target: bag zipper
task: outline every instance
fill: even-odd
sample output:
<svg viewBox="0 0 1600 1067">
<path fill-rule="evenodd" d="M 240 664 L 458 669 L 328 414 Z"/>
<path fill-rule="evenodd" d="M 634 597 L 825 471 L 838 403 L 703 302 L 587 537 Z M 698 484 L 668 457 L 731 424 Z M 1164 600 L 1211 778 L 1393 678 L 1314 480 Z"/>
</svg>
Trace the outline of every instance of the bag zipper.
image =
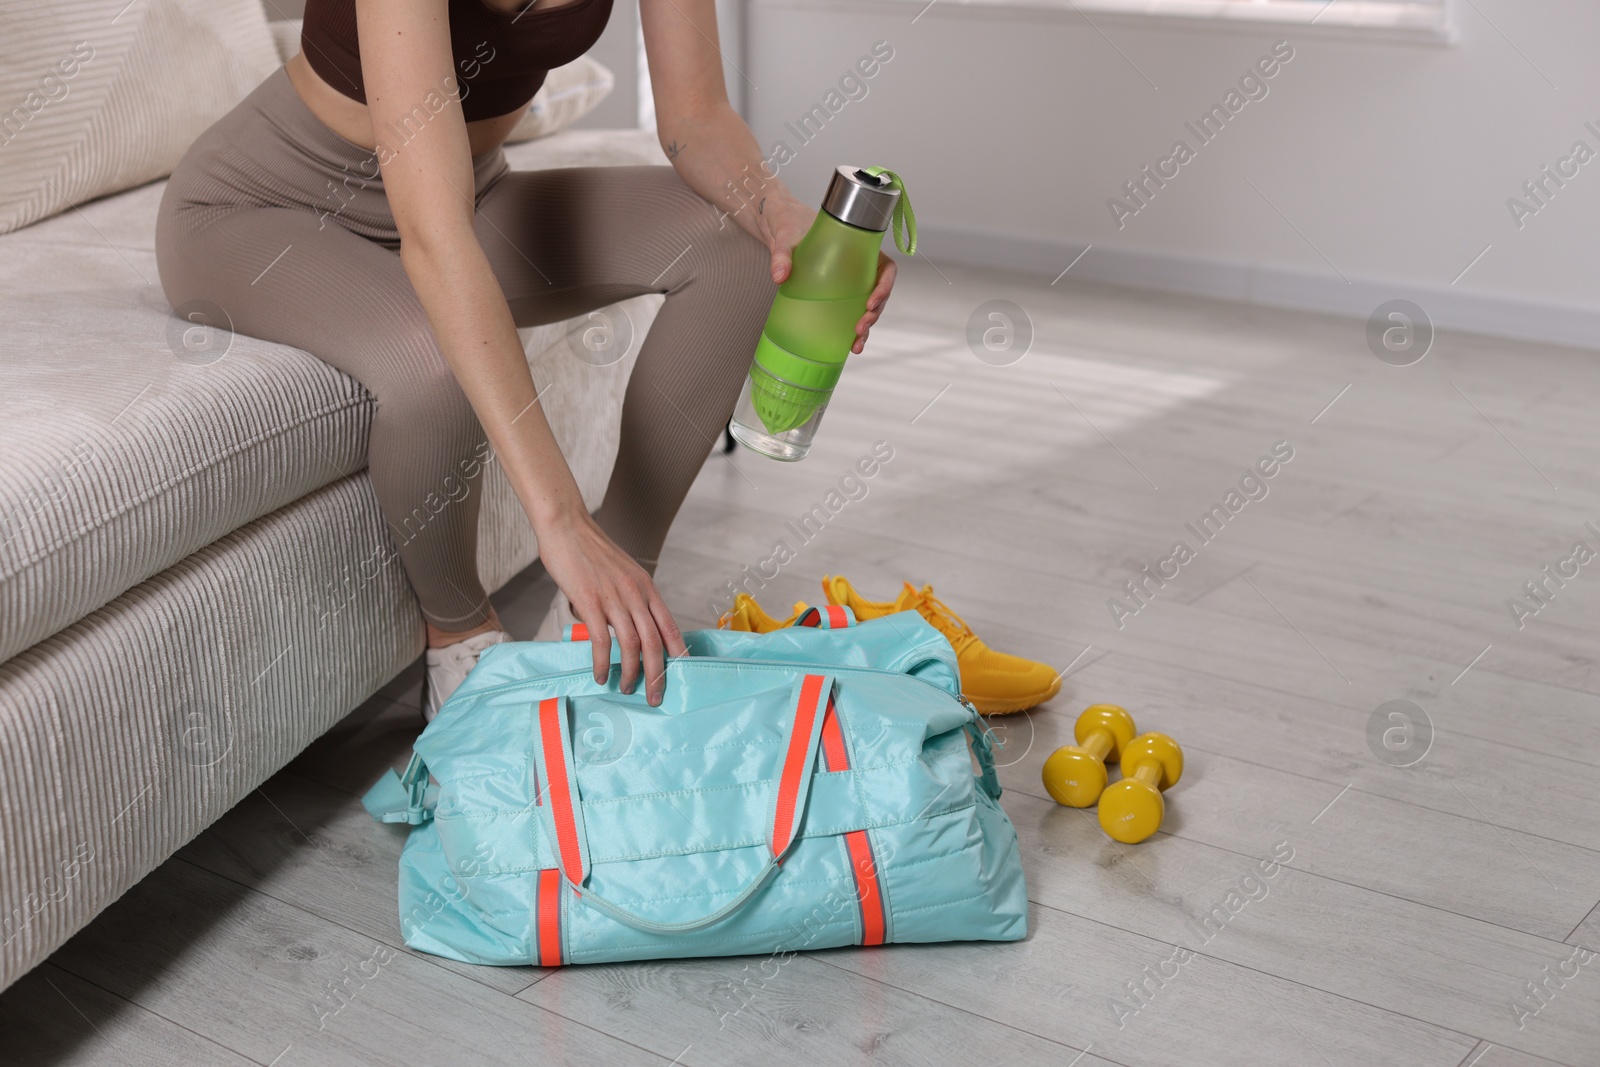
<svg viewBox="0 0 1600 1067">
<path fill-rule="evenodd" d="M 669 670 L 676 664 L 688 661 L 698 664 L 739 666 L 746 665 L 783 668 L 791 671 L 799 669 L 803 674 L 805 666 L 789 661 L 727 657 L 687 656 L 668 660 L 666 665 Z M 946 698 L 959 702 L 976 716 L 976 710 L 964 696 L 954 694 L 933 683 L 901 671 L 880 668 L 849 666 L 829 666 L 827 672 L 837 674 L 842 672 L 878 674 L 904 678 L 924 685 Z M 584 676 L 592 678 L 592 668 L 585 667 L 541 676 L 534 679 L 505 683 L 478 691 L 473 697 L 494 695 L 542 683 Z"/>
</svg>

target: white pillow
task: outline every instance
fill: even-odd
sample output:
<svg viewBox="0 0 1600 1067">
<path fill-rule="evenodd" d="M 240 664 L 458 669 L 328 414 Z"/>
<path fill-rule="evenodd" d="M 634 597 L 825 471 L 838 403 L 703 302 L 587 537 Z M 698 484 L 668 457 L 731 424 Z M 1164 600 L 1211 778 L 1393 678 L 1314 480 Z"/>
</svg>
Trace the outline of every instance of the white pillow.
<svg viewBox="0 0 1600 1067">
<path fill-rule="evenodd" d="M 299 19 L 270 20 L 268 24 L 281 61 L 286 62 L 300 51 L 302 27 L 303 20 Z"/>
<path fill-rule="evenodd" d="M 516 143 L 555 133 L 579 120 L 607 97 L 614 87 L 614 74 L 597 60 L 585 55 L 572 62 L 551 70 L 521 119 L 507 139 L 507 143 Z M 301 20 L 275 20 L 269 24 L 281 58 L 286 62 L 300 49 Z"/>
<path fill-rule="evenodd" d="M 522 118 L 507 139 L 508 143 L 525 141 L 554 133 L 574 123 L 596 107 L 609 95 L 615 84 L 613 72 L 599 61 L 586 55 L 550 71 Z"/>
<path fill-rule="evenodd" d="M 251 91 L 280 64 L 260 0 L 3 0 L 0 4 L 0 234 L 60 212 L 77 203 L 167 176 L 195 138 Z"/>
</svg>

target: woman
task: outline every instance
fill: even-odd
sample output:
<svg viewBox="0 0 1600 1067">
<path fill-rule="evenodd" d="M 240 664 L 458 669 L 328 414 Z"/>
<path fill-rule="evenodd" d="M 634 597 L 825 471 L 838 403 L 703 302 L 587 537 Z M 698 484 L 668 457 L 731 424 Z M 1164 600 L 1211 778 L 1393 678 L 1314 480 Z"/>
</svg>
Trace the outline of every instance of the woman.
<svg viewBox="0 0 1600 1067">
<path fill-rule="evenodd" d="M 165 293 L 175 308 L 215 306 L 233 330 L 303 348 L 362 382 L 376 400 L 369 444 L 370 479 L 427 625 L 426 717 L 431 717 L 489 644 L 508 639 L 478 578 L 475 555 L 480 460 L 491 446 L 532 523 L 544 565 L 560 588 L 547 625 L 572 617 L 621 644 L 621 690 L 633 693 L 642 669 L 650 704 L 662 701 L 666 656 L 687 651 L 652 576 L 668 527 L 735 402 L 774 292 L 816 213 L 766 172 L 755 137 L 727 102 L 712 0 L 640 0 L 661 145 L 673 165 L 511 171 L 501 148 L 549 69 L 575 59 L 600 37 L 611 0 L 307 0 L 301 52 L 194 142 L 167 185 L 158 220 L 156 256 Z M 515 328 L 563 320 L 647 291 L 666 295 L 627 385 L 617 461 L 601 509 L 591 518 L 549 428 Z M 852 350 L 859 352 L 893 285 L 894 262 L 885 256 Z M 594 678 L 606 681 L 610 647 L 594 643 Z M 434 514 L 422 502 L 454 493 L 464 482 L 467 494 Z"/>
</svg>

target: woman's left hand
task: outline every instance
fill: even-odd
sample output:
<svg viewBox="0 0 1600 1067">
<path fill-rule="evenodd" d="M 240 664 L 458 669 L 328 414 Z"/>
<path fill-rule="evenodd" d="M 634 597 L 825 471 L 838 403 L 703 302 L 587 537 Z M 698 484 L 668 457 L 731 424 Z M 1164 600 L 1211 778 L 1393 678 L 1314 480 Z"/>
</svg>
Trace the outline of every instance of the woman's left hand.
<svg viewBox="0 0 1600 1067">
<path fill-rule="evenodd" d="M 773 280 L 780 283 L 787 280 L 792 270 L 792 251 L 809 230 L 818 212 L 789 195 L 763 198 L 757 215 L 771 252 L 771 267 Z M 871 327 L 880 317 L 895 280 L 898 264 L 881 250 L 879 254 L 877 281 L 867 300 L 865 313 L 856 325 L 856 339 L 850 351 L 856 355 L 862 351 Z"/>
<path fill-rule="evenodd" d="M 882 314 L 883 307 L 892 289 L 897 271 L 897 262 L 880 250 L 879 258 L 877 282 L 867 301 L 866 312 L 856 326 L 857 339 L 850 352 L 859 354 L 862 350 L 871 327 Z"/>
</svg>

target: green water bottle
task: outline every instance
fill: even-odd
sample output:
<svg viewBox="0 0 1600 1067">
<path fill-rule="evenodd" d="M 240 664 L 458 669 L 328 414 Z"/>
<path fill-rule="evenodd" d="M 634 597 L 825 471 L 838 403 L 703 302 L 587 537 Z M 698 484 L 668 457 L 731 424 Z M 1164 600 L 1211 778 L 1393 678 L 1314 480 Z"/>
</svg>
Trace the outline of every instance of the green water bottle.
<svg viewBox="0 0 1600 1067">
<path fill-rule="evenodd" d="M 907 255 L 915 254 L 916 223 L 900 176 L 882 167 L 839 166 L 834 172 L 815 222 L 793 251 L 791 275 L 778 289 L 730 424 L 733 437 L 757 453 L 793 462 L 806 456 L 855 338 L 855 325 L 865 313 L 867 299 L 876 283 L 879 253 L 884 234 L 893 225 L 896 246 Z"/>
</svg>

